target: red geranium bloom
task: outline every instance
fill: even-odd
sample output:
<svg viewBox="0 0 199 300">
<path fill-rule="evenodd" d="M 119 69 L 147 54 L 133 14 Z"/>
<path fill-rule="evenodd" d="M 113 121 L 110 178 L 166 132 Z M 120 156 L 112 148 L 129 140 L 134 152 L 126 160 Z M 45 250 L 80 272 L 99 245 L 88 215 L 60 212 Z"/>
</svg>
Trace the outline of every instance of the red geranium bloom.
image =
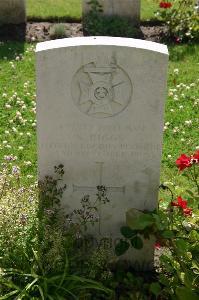
<svg viewBox="0 0 199 300">
<path fill-rule="evenodd" d="M 182 199 L 182 198 L 180 195 L 177 199 L 179 206 L 184 209 L 187 208 L 187 201 Z"/>
<path fill-rule="evenodd" d="M 184 208 L 183 210 L 183 214 L 186 216 L 191 216 L 192 214 L 192 209 L 190 208 Z"/>
<path fill-rule="evenodd" d="M 184 154 L 183 154 L 176 160 L 176 164 L 180 171 L 184 170 L 186 168 L 191 166 L 191 157 L 189 157 Z"/>
<path fill-rule="evenodd" d="M 156 242 L 154 246 L 155 248 L 159 250 L 160 248 L 161 250 L 161 246 L 159 242 Z"/>
<path fill-rule="evenodd" d="M 182 198 L 180 195 L 177 199 L 177 202 L 172 201 L 171 204 L 172 206 L 181 207 L 182 209 L 186 209 L 187 207 L 187 201 L 182 199 Z"/>
<path fill-rule="evenodd" d="M 162 8 L 166 8 L 164 9 L 171 8 L 172 4 L 171 2 L 167 2 L 161 1 L 159 5 L 161 9 Z"/>
</svg>

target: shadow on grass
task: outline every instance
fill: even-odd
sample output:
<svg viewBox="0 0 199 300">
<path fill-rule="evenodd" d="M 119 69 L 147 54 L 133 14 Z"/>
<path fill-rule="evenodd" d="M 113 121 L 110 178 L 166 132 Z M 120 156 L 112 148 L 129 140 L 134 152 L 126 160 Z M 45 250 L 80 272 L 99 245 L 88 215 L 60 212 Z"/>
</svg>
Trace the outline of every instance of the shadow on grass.
<svg viewBox="0 0 199 300">
<path fill-rule="evenodd" d="M 82 21 L 82 18 L 81 18 L 66 16 L 61 17 L 55 16 L 39 17 L 41 16 L 29 16 L 27 20 L 29 22 L 48 22 L 55 23 L 59 22 L 58 23 L 62 22 L 71 23 L 78 23 Z"/>
<path fill-rule="evenodd" d="M 5 59 L 5 56 L 7 60 L 15 60 L 16 56 L 20 54 L 23 54 L 25 46 L 24 42 L 16 41 L 7 41 L 0 44 L 0 61 Z"/>
<path fill-rule="evenodd" d="M 23 53 L 24 51 L 24 45 L 26 38 L 26 24 L 24 23 L 25 24 L 14 25 L 12 24 L 0 25 L 0 40 L 1 42 L 18 41 L 17 45 L 17 49 L 14 49 L 12 50 L 18 53 Z M 1 58 L 3 52 L 3 56 L 5 56 L 9 59 L 13 59 L 13 55 L 12 51 L 7 51 L 6 46 L 5 47 L 1 46 L 0 57 Z"/>
</svg>

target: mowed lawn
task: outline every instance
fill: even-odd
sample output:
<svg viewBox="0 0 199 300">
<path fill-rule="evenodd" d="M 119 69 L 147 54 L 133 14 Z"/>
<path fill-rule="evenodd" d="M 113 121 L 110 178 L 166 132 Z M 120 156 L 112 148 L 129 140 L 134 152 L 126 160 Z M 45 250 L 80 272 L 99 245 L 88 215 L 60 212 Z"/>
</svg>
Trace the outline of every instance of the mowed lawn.
<svg viewBox="0 0 199 300">
<path fill-rule="evenodd" d="M 84 0 L 27 0 L 27 12 L 28 16 L 30 19 L 39 18 L 45 19 L 52 18 L 62 18 L 78 20 L 81 19 L 82 13 L 82 1 Z M 154 17 L 154 11 L 156 11 L 158 7 L 158 2 L 155 0 L 142 0 L 141 3 L 141 19 L 144 20 L 153 19 Z"/>
</svg>

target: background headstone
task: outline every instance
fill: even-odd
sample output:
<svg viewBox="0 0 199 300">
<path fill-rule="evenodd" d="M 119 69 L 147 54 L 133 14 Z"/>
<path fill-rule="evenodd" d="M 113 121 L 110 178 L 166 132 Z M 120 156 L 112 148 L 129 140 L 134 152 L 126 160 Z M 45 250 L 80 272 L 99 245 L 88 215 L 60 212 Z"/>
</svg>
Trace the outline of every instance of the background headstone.
<svg viewBox="0 0 199 300">
<path fill-rule="evenodd" d="M 138 24 L 140 20 L 140 0 L 98 0 L 99 4 L 101 5 L 103 10 L 103 14 L 107 16 L 113 16 L 113 15 L 130 18 L 134 24 Z M 83 15 L 85 15 L 90 11 L 91 7 L 88 3 L 90 1 L 88 0 L 82 0 L 83 6 Z"/>
<path fill-rule="evenodd" d="M 120 237 L 120 227 L 125 224 L 125 212 L 132 207 L 141 210 L 154 210 L 157 205 L 162 144 L 164 103 L 166 91 L 166 86 L 168 55 L 167 46 L 146 41 L 122 38 L 98 37 L 88 37 L 86 38 L 74 38 L 41 43 L 37 45 L 37 105 L 38 137 L 38 153 L 39 175 L 41 179 L 46 175 L 52 175 L 54 166 L 64 163 L 65 169 L 64 182 L 68 187 L 64 195 L 63 204 L 68 212 L 80 207 L 80 200 L 83 195 L 89 194 L 95 198 L 97 185 L 105 185 L 108 189 L 109 204 L 102 205 L 100 211 L 101 218 L 100 233 L 98 227 L 93 229 L 94 234 L 113 238 L 113 243 Z M 135 251 L 133 255 L 133 260 L 152 262 L 153 258 L 153 246 L 147 242 L 143 250 Z"/>
<path fill-rule="evenodd" d="M 0 24 L 16 24 L 25 23 L 26 21 L 26 13 L 25 0 L 0 0 Z"/>
</svg>

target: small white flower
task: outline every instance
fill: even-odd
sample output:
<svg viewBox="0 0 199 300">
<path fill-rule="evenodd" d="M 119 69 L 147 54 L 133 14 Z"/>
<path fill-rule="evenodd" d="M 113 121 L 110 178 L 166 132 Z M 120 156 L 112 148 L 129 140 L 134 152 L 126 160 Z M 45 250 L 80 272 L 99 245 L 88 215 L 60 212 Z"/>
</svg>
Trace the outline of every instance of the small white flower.
<svg viewBox="0 0 199 300">
<path fill-rule="evenodd" d="M 170 155 L 166 156 L 170 159 L 173 157 Z"/>
<path fill-rule="evenodd" d="M 183 138 L 181 138 L 181 141 L 184 142 L 186 140 Z"/>
<path fill-rule="evenodd" d="M 21 112 L 17 111 L 16 114 L 17 117 L 21 116 Z"/>
<path fill-rule="evenodd" d="M 185 125 L 190 126 L 192 125 L 192 120 L 186 120 L 185 123 Z"/>
<path fill-rule="evenodd" d="M 23 150 L 25 148 L 23 146 L 19 146 L 18 148 L 19 150 Z"/>
<path fill-rule="evenodd" d="M 29 161 L 24 161 L 24 165 L 29 166 L 31 166 L 33 164 Z"/>
<path fill-rule="evenodd" d="M 177 68 L 175 69 L 174 70 L 174 74 L 177 75 L 179 74 L 179 69 Z"/>
<path fill-rule="evenodd" d="M 175 94 L 174 99 L 175 101 L 179 100 L 178 96 L 176 95 Z"/>
<path fill-rule="evenodd" d="M 5 104 L 5 108 L 8 109 L 12 108 L 11 107 L 11 105 L 9 104 Z"/>
<path fill-rule="evenodd" d="M 30 134 L 32 133 L 28 132 L 25 134 L 29 137 L 32 135 Z"/>
<path fill-rule="evenodd" d="M 27 178 L 31 179 L 32 177 L 33 179 L 33 175 L 27 175 Z"/>
<path fill-rule="evenodd" d="M 184 107 L 185 106 L 181 105 L 180 104 L 179 109 L 183 109 Z"/>
</svg>

